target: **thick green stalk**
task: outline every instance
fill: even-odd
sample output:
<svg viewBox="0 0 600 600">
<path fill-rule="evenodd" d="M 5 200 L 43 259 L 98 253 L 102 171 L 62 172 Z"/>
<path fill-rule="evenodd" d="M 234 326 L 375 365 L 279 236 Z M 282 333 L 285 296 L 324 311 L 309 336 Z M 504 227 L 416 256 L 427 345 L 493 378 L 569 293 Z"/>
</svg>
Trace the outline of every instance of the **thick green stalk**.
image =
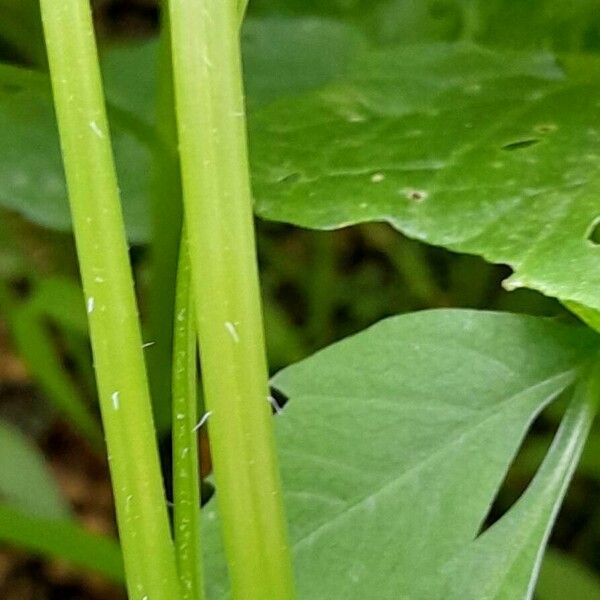
<svg viewBox="0 0 600 600">
<path fill-rule="evenodd" d="M 222 519 L 225 548 L 232 582 L 233 597 L 246 600 L 285 599 L 293 597 L 292 571 L 272 427 L 257 269 L 247 154 L 239 38 L 239 19 L 234 9 L 238 0 L 170 0 L 174 71 L 185 218 L 187 226 L 206 405 L 211 414 L 209 428 L 219 507 Z"/>
<path fill-rule="evenodd" d="M 201 545 L 200 478 L 196 427 L 197 423 L 197 348 L 190 264 L 186 238 L 184 233 L 179 256 L 175 310 L 173 376 L 173 415 L 172 419 L 174 519 L 175 546 L 183 600 L 200 600 L 204 598 Z"/>
<path fill-rule="evenodd" d="M 159 465 L 133 285 L 103 96 L 89 0 L 41 0 L 47 49 L 81 273 L 86 299 L 99 393 L 129 592 L 131 599 L 175 600 L 180 597 L 174 556 Z"/>
</svg>

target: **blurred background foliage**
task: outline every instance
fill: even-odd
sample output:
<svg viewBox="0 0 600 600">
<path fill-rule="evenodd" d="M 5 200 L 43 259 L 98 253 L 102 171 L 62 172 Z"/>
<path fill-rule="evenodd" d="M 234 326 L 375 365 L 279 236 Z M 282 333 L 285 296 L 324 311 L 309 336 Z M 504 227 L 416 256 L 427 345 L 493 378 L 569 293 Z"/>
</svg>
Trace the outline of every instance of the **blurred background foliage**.
<svg viewBox="0 0 600 600">
<path fill-rule="evenodd" d="M 115 533 L 98 416 L 85 313 L 70 233 L 50 230 L 23 219 L 22 211 L 2 209 L 0 236 L 0 498 L 5 503 L 64 518 L 74 514 L 92 531 Z M 527 290 L 505 291 L 500 284 L 510 271 L 472 256 L 457 255 L 409 240 L 383 224 L 374 223 L 333 232 L 314 232 L 262 221 L 257 223 L 270 366 L 274 371 L 386 316 L 425 308 L 464 307 L 521 312 L 570 318 L 557 301 Z M 252 18 L 243 35 L 252 37 L 255 20 L 289 17 L 336 20 L 355 28 L 371 46 L 459 40 L 502 48 L 554 51 L 560 64 L 595 76 L 600 48 L 600 1 L 576 0 L 566 3 L 546 0 L 250 0 L 249 14 Z M 538 592 L 540 600 L 600 599 L 600 427 L 596 426 L 558 521 Z M 85 576 L 58 561 L 45 561 L 7 548 L 0 552 L 0 597 L 8 599 L 61 598 L 119 598 L 121 592 L 95 577 Z M 44 71 L 46 67 L 36 0 L 0 0 L 0 60 Z M 102 47 L 107 51 L 156 36 L 159 10 L 154 0 L 99 0 L 94 4 Z M 506 511 L 526 486 L 542 458 L 561 415 L 557 404 L 540 416 L 491 513 L 492 521 Z M 306 56 L 294 53 L 294 36 L 281 35 L 256 41 L 247 59 L 257 63 L 247 84 L 261 90 L 260 52 L 269 52 L 286 60 L 292 88 L 316 75 L 302 71 Z M 150 253 L 144 243 L 133 243 L 131 254 L 136 272 L 142 317 L 147 320 Z M 25 489 L 34 487 L 46 500 L 33 503 Z M 6 131 L 0 131 L 0 144 L 12 144 Z M 134 84 L 149 74 L 128 73 Z M 10 189 L 10 182 L 0 182 L 0 187 Z M 315 43 L 315 57 L 323 50 Z M 19 476 L 29 472 L 31 481 Z"/>
</svg>

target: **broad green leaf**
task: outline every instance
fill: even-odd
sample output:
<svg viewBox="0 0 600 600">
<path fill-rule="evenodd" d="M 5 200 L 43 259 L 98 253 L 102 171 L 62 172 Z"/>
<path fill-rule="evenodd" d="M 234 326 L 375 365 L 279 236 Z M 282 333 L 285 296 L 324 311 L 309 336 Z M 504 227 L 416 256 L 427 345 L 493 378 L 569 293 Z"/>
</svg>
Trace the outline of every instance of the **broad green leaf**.
<svg viewBox="0 0 600 600">
<path fill-rule="evenodd" d="M 571 557 L 556 550 L 550 548 L 545 556 L 540 574 L 540 578 L 536 592 L 536 597 L 540 600 L 600 600 L 600 578 L 592 571 Z"/>
<path fill-rule="evenodd" d="M 598 338 L 588 330 L 561 325 L 551 320 L 497 313 L 445 310 L 417 313 L 389 319 L 282 371 L 271 383 L 291 400 L 275 422 L 300 598 L 312 599 L 361 598 L 436 600 L 445 581 L 440 574 L 475 542 L 488 510 L 534 417 L 574 381 L 580 368 L 598 348 Z M 225 568 L 218 559 L 215 506 L 207 506 L 207 573 L 215 574 L 209 598 L 227 598 Z M 521 566 L 533 573 L 535 565 L 531 560 Z M 538 522 L 547 526 L 553 519 L 546 515 Z M 570 464 L 567 451 L 555 453 Z M 541 545 L 545 539 L 538 535 L 531 539 Z M 560 476 L 561 463 L 553 475 Z"/>
<path fill-rule="evenodd" d="M 245 20 L 242 31 L 242 44 L 247 102 L 252 109 L 278 99 L 317 88 L 344 73 L 359 50 L 365 46 L 365 41 L 354 27 L 330 19 L 316 18 L 295 18 L 272 17 L 263 19 L 249 18 Z M 116 107 L 135 113 L 149 123 L 154 121 L 156 89 L 156 66 L 158 58 L 158 43 L 154 40 L 111 47 L 103 53 L 102 62 L 106 93 Z"/>
<path fill-rule="evenodd" d="M 242 43 L 247 101 L 250 110 L 280 98 L 284 98 L 319 87 L 345 73 L 355 56 L 365 45 L 365 41 L 355 28 L 330 19 L 316 18 L 288 19 L 274 17 L 263 19 L 247 19 L 242 30 Z"/>
<path fill-rule="evenodd" d="M 70 229 L 70 218 L 49 83 L 45 75 L 0 64 L 0 205 L 20 213 L 32 221 L 53 229 L 66 230 Z M 290 20 L 280 19 L 250 20 L 245 25 L 243 36 L 249 106 L 258 106 L 274 99 L 316 88 L 342 73 L 364 41 L 354 28 L 333 21 L 310 19 Z M 153 153 L 162 153 L 153 128 L 156 92 L 157 45 L 154 41 L 139 44 L 116 47 L 104 53 L 103 67 L 114 148 L 128 234 L 133 243 L 147 242 L 149 236 L 149 168 Z"/>
<path fill-rule="evenodd" d="M 568 80 L 549 55 L 496 52 L 469 45 L 429 44 L 368 53 L 358 60 L 349 75 L 317 92 L 266 107 L 249 121 L 257 211 L 263 217 L 312 228 L 330 229 L 367 221 L 386 221 L 410 237 L 458 251 L 482 255 L 489 261 L 511 265 L 516 273 L 506 282 L 507 288 L 530 287 L 549 295 L 600 309 L 600 247 L 589 238 L 600 216 L 599 142 L 600 88 L 596 84 Z"/>
<path fill-rule="evenodd" d="M 0 64 L 0 169 L 0 204 L 21 214 L 35 222 L 54 229 L 65 230 L 70 229 L 70 218 L 55 119 L 49 83 L 45 75 Z M 112 132 L 120 184 L 123 197 L 125 218 L 131 240 L 139 241 L 147 234 L 148 218 L 145 204 L 148 191 L 148 179 L 144 174 L 148 172 L 154 138 L 150 130 L 132 114 L 112 110 Z"/>
<path fill-rule="evenodd" d="M 49 471 L 40 452 L 14 427 L 5 422 L 0 421 L 0 502 L 9 504 L 32 516 L 51 518 L 67 518 L 70 513 L 69 509 Z"/>
<path fill-rule="evenodd" d="M 123 583 L 124 577 L 121 553 L 118 543 L 112 538 L 88 532 L 72 520 L 33 517 L 11 507 L 0 504 L 0 541 L 13 545 L 36 554 L 67 560 L 76 566 L 99 573 L 117 583 Z"/>
</svg>

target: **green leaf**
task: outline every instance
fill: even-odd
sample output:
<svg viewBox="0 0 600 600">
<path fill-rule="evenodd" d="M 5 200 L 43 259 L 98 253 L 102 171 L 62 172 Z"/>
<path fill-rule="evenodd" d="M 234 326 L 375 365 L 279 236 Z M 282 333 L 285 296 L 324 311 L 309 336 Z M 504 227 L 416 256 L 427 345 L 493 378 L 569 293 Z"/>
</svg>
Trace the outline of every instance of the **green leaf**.
<svg viewBox="0 0 600 600">
<path fill-rule="evenodd" d="M 600 600 L 600 578 L 592 571 L 571 557 L 553 549 L 549 549 L 545 556 L 536 593 L 539 600 Z"/>
<path fill-rule="evenodd" d="M 507 46 L 522 48 L 550 48 L 563 51 L 600 51 L 600 17 L 596 0 L 574 0 L 568 3 L 558 3 L 553 0 L 538 0 L 523 2 L 515 2 L 511 0 L 478 0 L 474 3 L 469 0 L 461 0 L 466 11 L 471 11 L 472 29 L 473 38 L 479 41 Z"/>
<path fill-rule="evenodd" d="M 262 19 L 247 19 L 242 30 L 242 43 L 247 101 L 250 110 L 278 99 L 298 94 L 321 86 L 345 73 L 355 56 L 366 44 L 359 32 L 351 26 L 329 19 L 319 18 L 302 18 L 294 19 L 273 17 Z"/>
<path fill-rule="evenodd" d="M 64 559 L 79 567 L 102 574 L 113 582 L 120 583 L 124 582 L 124 577 L 121 553 L 118 543 L 110 537 L 90 533 L 74 522 L 70 520 L 33 517 L 11 507 L 0 504 L 0 541 L 11 544 L 36 554 Z"/>
<path fill-rule="evenodd" d="M 37 281 L 28 303 L 36 313 L 65 329 L 69 330 L 84 336 L 88 335 L 88 324 L 83 291 L 80 285 L 70 278 L 57 276 L 49 276 Z"/>
<path fill-rule="evenodd" d="M 17 429 L 5 422 L 0 421 L 0 501 L 11 505 L 30 515 L 49 518 L 67 518 L 70 513 L 68 505 L 61 495 L 57 485 L 45 464 L 40 452 Z"/>
<path fill-rule="evenodd" d="M 0 38 L 3 42 L 3 46 L 7 46 L 19 56 L 17 57 L 41 66 L 45 64 L 45 50 L 43 40 L 39 4 L 36 0 L 0 0 Z"/>
<path fill-rule="evenodd" d="M 596 84 L 568 80 L 549 55 L 490 51 L 470 45 L 429 44 L 368 53 L 359 58 L 348 76 L 322 90 L 291 101 L 277 103 L 255 114 L 249 125 L 258 215 L 311 228 L 330 229 L 367 221 L 387 221 L 410 237 L 458 251 L 482 255 L 489 261 L 509 264 L 516 272 L 506 283 L 508 288 L 530 287 L 552 296 L 600 309 L 600 247 L 589 237 L 600 215 L 599 141 L 600 90 Z"/>
<path fill-rule="evenodd" d="M 344 73 L 358 51 L 367 44 L 357 30 L 351 26 L 330 19 L 316 18 L 295 18 L 272 17 L 263 19 L 251 18 L 245 20 L 242 31 L 242 42 L 247 102 L 251 109 L 285 97 L 318 88 Z M 106 92 L 112 103 L 122 109 L 133 112 L 149 123 L 155 122 L 156 66 L 158 58 L 158 42 L 153 41 L 115 46 L 104 52 L 102 62 Z"/>
<path fill-rule="evenodd" d="M 519 49 L 548 49 L 564 51 L 598 51 L 600 47 L 600 19 L 596 0 L 573 0 L 568 3 L 558 3 L 554 0 L 530 0 L 519 2 L 512 0 L 390 0 L 376 4 L 369 2 L 355 18 L 358 23 L 379 43 L 412 43 L 422 41 L 444 41 L 471 40 L 487 44 Z"/>
<path fill-rule="evenodd" d="M 61 230 L 70 230 L 70 218 L 49 83 L 46 75 L 0 64 L 0 143 L 0 191 L 0 205 L 20 213 L 30 220 L 50 228 Z M 249 106 L 257 106 L 281 97 L 319 87 L 344 71 L 363 41 L 359 33 L 353 27 L 332 21 L 312 19 L 249 19 L 245 25 L 243 37 Z M 159 145 L 153 128 L 156 98 L 156 79 L 157 43 L 146 43 L 115 47 L 104 53 L 103 67 L 115 155 L 129 240 L 140 244 L 149 240 L 149 168 L 153 153 L 166 151 Z"/>
<path fill-rule="evenodd" d="M 39 313 L 35 302 L 21 305 L 11 311 L 9 322 L 12 336 L 17 350 L 46 396 L 62 416 L 68 418 L 77 429 L 86 436 L 88 440 L 98 447 L 103 447 L 104 443 L 102 431 L 99 422 L 81 391 L 65 371 L 60 354 L 56 348 L 45 320 L 46 315 Z"/>
<path fill-rule="evenodd" d="M 518 2 L 511 0 L 254 0 L 250 6 L 251 13 L 263 15 L 273 13 L 324 15 L 353 22 L 367 33 L 372 40 L 381 44 L 402 43 L 413 43 L 421 41 L 443 41 L 472 40 L 482 43 L 514 48 L 540 48 L 567 51 L 600 51 L 600 17 L 596 0 L 572 0 L 567 3 L 559 3 L 554 0 L 530 0 Z"/>
<path fill-rule="evenodd" d="M 424 312 L 388 319 L 279 373 L 272 384 L 291 399 L 275 422 L 295 560 L 300 598 L 409 598 L 413 600 L 436 600 L 447 580 L 439 574 L 481 538 L 477 537 L 495 496 L 530 424 L 544 407 L 574 381 L 580 368 L 598 348 L 598 338 L 588 330 L 564 326 L 550 320 L 499 313 L 444 310 Z M 215 507 L 207 506 L 207 572 L 216 574 L 210 598 L 226 598 L 226 573 L 216 548 Z M 569 450 L 559 447 L 552 458 L 561 457 L 570 465 Z M 547 488 L 543 500 L 560 498 L 558 491 Z M 551 473 L 566 482 L 562 463 Z M 548 527 L 553 515 L 544 514 L 537 522 Z M 520 563 L 533 577 L 534 561 Z M 544 538 L 537 530 L 531 540 L 542 545 Z M 541 497 L 534 489 L 534 500 Z"/>
<path fill-rule="evenodd" d="M 70 218 L 55 119 L 48 79 L 45 75 L 0 64 L 0 129 L 2 133 L 0 151 L 0 204 L 22 214 L 32 221 L 53 229 L 66 230 L 70 229 Z M 154 139 L 152 132 L 132 114 L 112 110 L 112 133 L 122 192 L 125 218 L 131 241 L 140 241 L 147 235 L 148 217 L 145 203 L 148 192 L 148 178 L 144 175 L 148 172 Z"/>
</svg>

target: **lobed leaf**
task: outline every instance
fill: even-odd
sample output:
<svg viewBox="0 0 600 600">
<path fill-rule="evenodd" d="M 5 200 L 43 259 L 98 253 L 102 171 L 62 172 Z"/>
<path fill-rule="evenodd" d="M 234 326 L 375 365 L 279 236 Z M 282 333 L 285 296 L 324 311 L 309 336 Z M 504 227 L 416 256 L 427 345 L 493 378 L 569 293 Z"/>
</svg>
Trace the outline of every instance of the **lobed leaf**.
<svg viewBox="0 0 600 600">
<path fill-rule="evenodd" d="M 0 64 L 0 142 L 0 189 L 0 205 L 20 213 L 32 221 L 53 229 L 70 230 L 70 218 L 56 126 L 48 79 L 44 74 Z M 143 243 L 149 240 L 149 197 L 151 181 L 148 175 L 151 158 L 169 150 L 160 145 L 153 127 L 156 98 L 157 43 L 152 42 L 112 48 L 102 57 L 114 149 L 128 235 L 132 243 Z M 249 105 L 257 106 L 280 97 L 316 88 L 339 74 L 362 42 L 362 38 L 352 27 L 328 20 L 308 19 L 293 21 L 275 18 L 260 20 L 248 19 L 243 36 L 246 59 Z M 289 45 L 273 49 L 272 40 L 287 41 Z"/>
<path fill-rule="evenodd" d="M 591 332 L 539 318 L 471 311 L 437 310 L 390 318 L 279 373 L 272 384 L 291 399 L 276 423 L 276 428 L 300 598 L 366 598 L 428 600 L 448 597 L 450 564 L 482 543 L 479 534 L 493 500 L 532 421 L 547 404 L 570 385 L 598 347 L 598 338 Z M 573 449 L 583 438 L 581 430 L 566 424 L 561 440 L 540 476 L 546 484 L 546 474 L 558 485 L 531 486 L 528 505 L 538 518 L 525 526 L 522 534 L 538 548 L 545 543 L 545 532 L 555 516 L 546 503 L 558 502 L 573 465 Z M 209 598 L 227 597 L 226 571 L 219 553 L 216 509 L 209 504 L 206 513 L 207 572 L 215 575 Z M 535 557 L 525 556 L 519 564 L 523 574 L 535 577 Z M 492 550 L 500 557 L 511 540 L 498 535 Z M 486 567 L 479 576 L 492 580 L 494 570 Z"/>
<path fill-rule="evenodd" d="M 249 121 L 258 215 L 311 228 L 330 229 L 368 221 L 386 221 L 412 238 L 458 251 L 482 255 L 489 261 L 509 264 L 516 272 L 506 283 L 508 288 L 530 287 L 552 296 L 600 309 L 600 248 L 591 236 L 600 216 L 600 179 L 598 175 L 600 130 L 595 126 L 600 115 L 598 84 L 568 80 L 549 55 L 491 51 L 470 45 L 429 44 L 368 53 L 356 62 L 352 74 L 318 92 L 267 107 Z"/>
</svg>

